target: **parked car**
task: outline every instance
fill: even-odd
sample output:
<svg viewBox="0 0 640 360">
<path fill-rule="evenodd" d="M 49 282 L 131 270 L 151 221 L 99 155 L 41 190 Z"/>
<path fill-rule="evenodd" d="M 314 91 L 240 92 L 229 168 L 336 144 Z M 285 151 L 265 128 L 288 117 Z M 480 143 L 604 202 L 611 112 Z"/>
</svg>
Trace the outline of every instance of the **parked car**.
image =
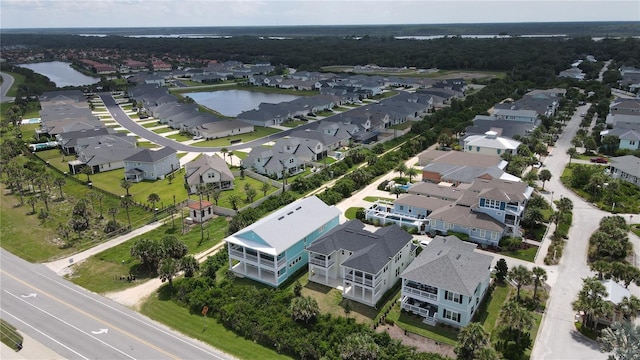
<svg viewBox="0 0 640 360">
<path fill-rule="evenodd" d="M 598 157 L 596 158 L 592 158 L 589 160 L 593 163 L 597 163 L 604 164 L 608 163 L 608 159 L 606 158 Z"/>
</svg>

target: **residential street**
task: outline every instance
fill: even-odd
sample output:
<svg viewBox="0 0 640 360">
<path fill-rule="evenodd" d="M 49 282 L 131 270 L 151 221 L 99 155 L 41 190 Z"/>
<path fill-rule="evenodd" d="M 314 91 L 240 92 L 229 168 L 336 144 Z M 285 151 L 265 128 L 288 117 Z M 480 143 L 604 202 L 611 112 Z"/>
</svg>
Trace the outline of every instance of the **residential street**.
<svg viewBox="0 0 640 360">
<path fill-rule="evenodd" d="M 14 82 L 14 78 L 10 75 L 6 73 L 2 72 L 0 72 L 0 77 L 1 75 L 3 80 L 1 85 L 0 86 L 0 103 L 9 102 L 11 102 L 15 99 L 12 97 L 7 97 L 6 95 L 9 89 L 10 89 Z"/>
<path fill-rule="evenodd" d="M 573 216 L 573 222 L 560 264 L 555 267 L 558 279 L 552 289 L 544 318 L 540 328 L 538 337 L 532 352 L 532 359 L 605 359 L 606 355 L 600 352 L 597 344 L 578 333 L 574 326 L 575 314 L 571 305 L 582 286 L 582 279 L 594 275 L 590 270 L 586 262 L 589 237 L 598 228 L 599 222 L 602 218 L 612 214 L 598 209 L 580 198 L 570 190 L 565 188 L 560 181 L 560 176 L 569 159 L 566 151 L 572 146 L 570 142 L 576 134 L 582 119 L 579 114 L 587 111 L 590 104 L 578 108 L 551 152 L 544 162 L 544 168 L 549 169 L 553 176 L 546 184 L 547 197 L 550 201 L 553 192 L 553 198 L 568 197 L 574 203 Z M 631 237 L 637 254 L 640 245 L 637 236 Z M 632 293 L 638 295 L 638 287 L 630 286 Z M 629 216 L 624 217 L 629 221 Z"/>
</svg>

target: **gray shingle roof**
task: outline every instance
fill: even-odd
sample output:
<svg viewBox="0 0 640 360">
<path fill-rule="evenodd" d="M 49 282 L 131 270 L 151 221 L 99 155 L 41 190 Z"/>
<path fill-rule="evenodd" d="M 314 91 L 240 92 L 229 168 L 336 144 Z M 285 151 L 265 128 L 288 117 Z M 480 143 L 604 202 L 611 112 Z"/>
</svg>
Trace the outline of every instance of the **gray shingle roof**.
<svg viewBox="0 0 640 360">
<path fill-rule="evenodd" d="M 469 296 L 473 295 L 478 284 L 489 279 L 492 257 L 487 255 L 474 252 L 476 244 L 464 242 L 454 236 L 436 236 L 415 260 L 405 270 L 401 275 L 402 278 Z"/>
<path fill-rule="evenodd" d="M 142 162 L 153 163 L 166 157 L 176 153 L 174 149 L 169 147 L 165 147 L 158 150 L 145 149 L 123 160 L 133 162 Z"/>
<path fill-rule="evenodd" d="M 324 236 L 316 240 L 307 250 L 327 255 L 339 250 L 343 249 L 354 253 L 340 265 L 376 275 L 393 257 L 401 251 L 404 246 L 411 242 L 412 236 L 408 233 L 396 225 L 387 226 L 379 229 L 374 233 L 364 230 L 364 224 L 358 220 L 352 220 L 336 227 L 330 232 Z"/>
</svg>

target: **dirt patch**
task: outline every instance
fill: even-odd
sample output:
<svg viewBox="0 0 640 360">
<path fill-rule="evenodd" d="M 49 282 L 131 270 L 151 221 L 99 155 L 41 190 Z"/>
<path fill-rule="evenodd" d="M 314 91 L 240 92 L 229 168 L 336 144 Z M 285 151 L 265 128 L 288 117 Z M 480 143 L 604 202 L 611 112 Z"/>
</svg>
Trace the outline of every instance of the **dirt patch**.
<svg viewBox="0 0 640 360">
<path fill-rule="evenodd" d="M 436 353 L 453 358 L 457 358 L 454 352 L 454 347 L 450 345 L 440 343 L 431 339 L 419 335 L 404 331 L 404 330 L 397 326 L 384 325 L 386 326 L 381 326 L 376 329 L 377 332 L 386 332 L 393 338 L 401 341 L 404 345 L 416 347 L 418 351 Z"/>
</svg>

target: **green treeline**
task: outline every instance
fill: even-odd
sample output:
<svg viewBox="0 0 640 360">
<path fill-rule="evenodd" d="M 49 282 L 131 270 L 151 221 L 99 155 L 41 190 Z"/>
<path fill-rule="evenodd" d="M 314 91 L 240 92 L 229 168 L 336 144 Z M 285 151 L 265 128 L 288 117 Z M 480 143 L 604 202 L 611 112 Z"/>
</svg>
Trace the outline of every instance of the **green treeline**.
<svg viewBox="0 0 640 360">
<path fill-rule="evenodd" d="M 3 34 L 3 45 L 27 45 L 50 50 L 71 48 L 80 49 L 99 48 L 151 55 L 162 58 L 170 54 L 179 54 L 184 57 L 203 61 L 213 59 L 221 61 L 234 60 L 245 63 L 266 62 L 273 64 L 283 64 L 302 70 L 319 70 L 322 66 L 337 65 L 356 65 L 373 64 L 390 67 L 414 66 L 420 68 L 433 68 L 463 70 L 490 70 L 516 73 L 520 70 L 540 73 L 546 76 L 552 76 L 565 69 L 575 60 L 586 55 L 594 55 L 598 60 L 613 59 L 626 65 L 640 66 L 640 40 L 630 38 L 595 41 L 588 37 L 570 38 L 523 38 L 515 37 L 499 39 L 469 39 L 454 37 L 430 40 L 398 40 L 391 36 L 383 37 L 365 36 L 359 39 L 329 36 L 286 39 L 262 39 L 251 36 L 240 36 L 224 39 L 144 38 L 137 38 L 117 36 L 89 37 L 69 35 L 22 34 Z"/>
</svg>

